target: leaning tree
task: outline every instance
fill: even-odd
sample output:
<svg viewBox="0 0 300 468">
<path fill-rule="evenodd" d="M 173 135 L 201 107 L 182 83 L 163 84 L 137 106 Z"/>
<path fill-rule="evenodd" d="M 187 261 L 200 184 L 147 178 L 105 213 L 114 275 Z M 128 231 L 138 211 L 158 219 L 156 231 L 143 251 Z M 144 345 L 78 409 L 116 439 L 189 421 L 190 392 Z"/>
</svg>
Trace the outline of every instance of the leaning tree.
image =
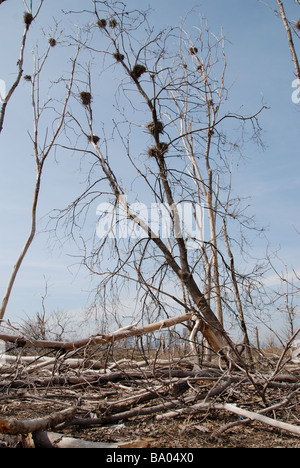
<svg viewBox="0 0 300 468">
<path fill-rule="evenodd" d="M 157 32 L 150 22 L 148 13 L 130 9 L 121 2 L 92 1 L 93 8 L 81 13 L 89 16 L 89 23 L 81 29 L 79 43 L 86 53 L 86 65 L 82 60 L 77 72 L 77 92 L 69 111 L 64 148 L 84 156 L 79 160 L 89 168 L 85 189 L 72 204 L 57 214 L 56 226 L 68 218 L 71 236 L 79 227 L 84 254 L 83 262 L 92 274 L 99 277 L 98 296 L 106 304 L 109 295 L 122 299 L 122 284 L 136 284 L 144 319 L 158 315 L 166 317 L 178 307 L 191 319 L 192 345 L 199 330 L 213 351 L 239 359 L 235 345 L 225 330 L 224 314 L 228 312 L 237 319 L 243 333 L 244 344 L 249 345 L 242 297 L 247 286 L 247 276 L 239 274 L 234 263 L 233 245 L 237 231 L 231 224 L 240 223 L 238 227 L 251 225 L 239 204 L 231 195 L 231 184 L 233 160 L 240 150 L 239 142 L 248 125 L 255 138 L 259 138 L 258 116 L 262 110 L 247 116 L 232 112 L 228 108 L 225 79 L 226 63 L 223 38 L 211 34 L 204 20 L 188 34 L 184 24 Z M 80 221 L 86 220 L 87 212 L 96 205 L 99 222 L 92 247 L 82 234 Z"/>
</svg>

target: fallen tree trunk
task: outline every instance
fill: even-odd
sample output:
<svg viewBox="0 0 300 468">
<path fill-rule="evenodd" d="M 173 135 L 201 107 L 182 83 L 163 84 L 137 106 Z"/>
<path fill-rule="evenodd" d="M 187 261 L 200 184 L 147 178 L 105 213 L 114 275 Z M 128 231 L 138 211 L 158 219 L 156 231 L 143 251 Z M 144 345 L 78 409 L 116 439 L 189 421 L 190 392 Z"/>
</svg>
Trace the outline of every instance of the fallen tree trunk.
<svg viewBox="0 0 300 468">
<path fill-rule="evenodd" d="M 225 404 L 219 403 L 215 404 L 211 403 L 202 402 L 185 408 L 179 408 L 176 410 L 157 416 L 156 419 L 160 420 L 162 419 L 171 418 L 185 414 L 193 414 L 200 410 L 215 409 L 223 410 L 228 411 L 253 421 L 254 420 L 275 428 L 287 431 L 295 435 L 300 436 L 300 426 L 296 426 L 270 418 L 261 414 L 243 409 L 236 406 L 232 404 L 224 403 Z"/>
<path fill-rule="evenodd" d="M 75 369 L 79 368 L 84 369 L 92 369 L 99 370 L 103 368 L 103 366 L 100 361 L 84 359 L 80 359 L 64 358 L 64 355 L 60 358 L 53 358 L 34 356 L 16 356 L 6 355 L 5 360 L 3 365 L 0 364 L 0 374 L 1 374 L 13 369 L 15 364 L 21 364 L 26 366 L 26 372 L 31 373 L 43 368 L 47 367 L 51 367 L 55 364 L 67 366 L 68 368 Z M 10 364 L 11 366 L 7 365 Z"/>
<path fill-rule="evenodd" d="M 263 415 L 281 408 L 289 404 L 293 397 L 298 394 L 298 389 L 290 394 L 280 402 L 268 407 L 258 411 L 258 414 Z M 243 417 L 238 420 L 224 425 L 224 426 L 219 429 L 213 434 L 211 435 L 211 439 L 219 437 L 221 434 L 229 429 L 238 425 L 245 424 L 249 423 L 252 420 L 249 418 L 245 418 Z"/>
<path fill-rule="evenodd" d="M 279 421 L 255 412 L 249 411 L 238 407 L 234 405 L 225 403 L 226 404 L 219 404 L 214 406 L 219 409 L 223 409 L 229 411 L 242 417 L 249 418 L 250 420 L 254 420 L 275 428 L 287 431 L 295 435 L 300 436 L 300 426 L 294 426 L 294 425 Z"/>
<path fill-rule="evenodd" d="M 163 403 L 147 407 L 138 407 L 130 409 L 129 410 L 114 414 L 103 414 L 98 418 L 89 418 L 91 419 L 77 417 L 67 423 L 66 426 L 73 425 L 80 427 L 90 427 L 114 423 L 142 416 L 147 416 L 159 413 L 168 410 L 168 409 L 179 408 L 179 412 L 183 405 L 189 405 L 195 401 L 195 396 L 185 397 L 167 400 L 165 397 Z M 198 395 L 199 398 L 207 398 L 214 397 L 220 394 L 234 382 L 237 380 L 233 377 L 228 377 L 225 382 L 215 387 L 201 395 Z M 197 404 L 192 406 L 185 406 L 184 409 L 190 411 L 194 406 L 197 407 Z M 178 413 L 175 409 L 174 413 L 175 417 Z M 180 391 L 177 395 L 181 393 Z"/>
<path fill-rule="evenodd" d="M 33 438 L 34 442 L 36 448 L 59 448 L 63 449 L 70 448 L 82 449 L 99 448 L 109 449 L 116 448 L 146 448 L 150 446 L 149 441 L 138 440 L 127 442 L 112 443 L 98 442 L 89 441 L 77 438 L 67 437 L 63 434 L 51 432 L 44 432 L 38 431 L 33 434 Z"/>
<path fill-rule="evenodd" d="M 18 420 L 13 418 L 7 419 L 0 419 L 0 433 L 13 435 L 26 434 L 32 433 L 36 431 L 43 431 L 54 428 L 60 424 L 64 423 L 70 420 L 75 416 L 76 412 L 76 408 L 72 407 L 52 414 L 43 418 L 34 419 L 30 420 Z"/>
<path fill-rule="evenodd" d="M 96 371 L 78 375 L 58 375 L 46 377 L 36 377 L 30 381 L 30 384 L 37 388 L 41 388 L 51 386 L 79 386 L 83 387 L 88 386 L 100 386 L 109 382 L 114 382 L 122 380 L 130 381 L 135 380 L 140 381 L 144 379 L 160 378 L 164 378 L 168 379 L 173 378 L 192 378 L 213 380 L 219 377 L 207 371 L 201 371 L 197 372 L 193 371 L 177 370 L 172 370 L 158 369 L 154 371 L 145 369 L 137 370 L 128 370 L 104 374 Z M 20 379 L 12 380 L 10 379 L 6 381 L 3 379 L 0 385 L 0 389 L 8 385 L 11 388 L 27 388 L 29 384 L 28 379 Z"/>
<path fill-rule="evenodd" d="M 61 342 L 42 340 L 31 340 L 21 336 L 16 336 L 4 334 L 0 334 L 0 340 L 13 343 L 17 346 L 27 348 L 48 348 L 59 349 L 68 351 L 73 350 L 90 345 L 103 345 L 109 343 L 111 343 L 134 336 L 139 336 L 173 326 L 177 324 L 182 323 L 191 319 L 193 314 L 190 313 L 179 316 L 173 318 L 167 319 L 138 328 L 131 327 L 133 326 L 126 327 L 109 334 L 92 336 L 88 338 L 72 342 Z"/>
</svg>

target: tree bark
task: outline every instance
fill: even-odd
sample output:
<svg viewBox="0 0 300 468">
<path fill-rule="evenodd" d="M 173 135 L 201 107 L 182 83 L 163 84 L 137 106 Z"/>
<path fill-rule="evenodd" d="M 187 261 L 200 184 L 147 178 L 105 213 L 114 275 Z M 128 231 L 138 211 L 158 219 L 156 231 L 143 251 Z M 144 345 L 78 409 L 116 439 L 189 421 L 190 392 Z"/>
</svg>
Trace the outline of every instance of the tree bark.
<svg viewBox="0 0 300 468">
<path fill-rule="evenodd" d="M 27 434 L 32 433 L 36 431 L 47 430 L 55 427 L 58 425 L 70 420 L 75 416 L 76 412 L 76 408 L 72 407 L 59 412 L 54 413 L 44 418 L 40 418 L 31 420 L 19 420 L 11 418 L 9 419 L 0 419 L 0 433 L 5 434 L 15 435 L 22 434 Z"/>
<path fill-rule="evenodd" d="M 296 75 L 298 80 L 298 84 L 300 87 L 300 67 L 299 62 L 294 43 L 290 26 L 289 25 L 285 12 L 283 4 L 281 0 L 277 0 L 277 3 L 279 7 L 282 20 L 287 33 L 288 41 L 291 54 L 296 73 Z"/>
<path fill-rule="evenodd" d="M 47 348 L 69 350 L 73 350 L 90 345 L 103 345 L 109 343 L 113 343 L 134 336 L 141 336 L 145 334 L 150 333 L 179 324 L 192 319 L 194 314 L 189 313 L 183 315 L 150 324 L 143 327 L 130 329 L 126 328 L 109 334 L 103 335 L 90 336 L 89 338 L 71 342 L 62 342 L 39 340 L 31 340 L 24 337 L 10 335 L 4 334 L 0 334 L 0 340 L 13 343 L 18 347 L 31 348 Z M 213 313 L 204 298 L 199 291 L 193 279 L 190 279 L 191 285 L 191 290 L 198 301 L 199 308 L 206 317 L 208 324 L 198 316 L 194 319 L 199 321 L 199 329 L 204 336 L 215 351 L 219 352 L 227 359 L 239 359 L 239 355 L 235 352 L 234 347 L 226 333 Z"/>
<path fill-rule="evenodd" d="M 37 448 L 56 448 L 65 449 L 69 448 L 82 449 L 93 449 L 98 448 L 102 449 L 125 448 L 146 448 L 150 446 L 149 441 L 137 440 L 129 442 L 109 443 L 101 442 L 97 442 L 87 441 L 82 439 L 64 436 L 63 434 L 51 432 L 43 432 L 39 431 L 33 434 L 35 446 Z"/>
<path fill-rule="evenodd" d="M 191 319 L 192 315 L 191 313 L 164 320 L 138 328 L 117 330 L 117 331 L 106 335 L 92 336 L 86 339 L 70 342 L 61 342 L 38 340 L 30 340 L 22 337 L 7 335 L 0 335 L 0 340 L 14 343 L 19 346 L 30 348 L 49 348 L 71 350 L 90 345 L 103 345 L 107 343 L 111 343 L 134 336 L 139 336 L 176 325 L 177 324 L 182 323 Z"/>
</svg>

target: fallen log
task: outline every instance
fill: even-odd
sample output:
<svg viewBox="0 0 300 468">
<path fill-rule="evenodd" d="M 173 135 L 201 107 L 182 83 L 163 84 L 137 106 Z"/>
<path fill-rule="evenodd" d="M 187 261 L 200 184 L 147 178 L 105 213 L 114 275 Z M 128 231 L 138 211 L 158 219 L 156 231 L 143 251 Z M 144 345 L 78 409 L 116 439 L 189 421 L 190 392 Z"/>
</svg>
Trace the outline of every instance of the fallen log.
<svg viewBox="0 0 300 468">
<path fill-rule="evenodd" d="M 193 369 L 193 362 L 185 358 L 175 358 L 170 360 L 162 359 L 150 359 L 147 361 L 137 361 L 129 359 L 122 359 L 109 365 L 107 368 L 111 371 L 117 369 L 143 367 L 147 368 L 152 367 L 156 368 L 159 367 L 173 368 L 176 367 L 186 367 L 191 370 Z"/>
<path fill-rule="evenodd" d="M 172 370 L 158 369 L 154 371 L 143 369 L 135 369 L 137 370 L 113 372 L 104 374 L 96 371 L 89 371 L 88 373 L 79 375 L 57 375 L 46 377 L 35 376 L 29 381 L 28 379 L 2 380 L 0 385 L 0 389 L 8 386 L 11 388 L 27 388 L 29 385 L 38 388 L 53 386 L 79 386 L 83 387 L 88 386 L 100 386 L 109 382 L 114 382 L 124 380 L 130 381 L 157 378 L 164 378 L 169 380 L 171 378 L 194 378 L 206 380 L 216 380 L 218 377 L 208 371 L 196 371 Z"/>
<path fill-rule="evenodd" d="M 190 313 L 172 318 L 163 320 L 138 328 L 130 328 L 133 326 L 126 327 L 109 334 L 90 336 L 89 338 L 71 342 L 60 342 L 44 340 L 40 340 L 28 339 L 22 336 L 16 336 L 4 334 L 0 334 L 0 340 L 13 343 L 18 347 L 31 348 L 48 348 L 66 350 L 66 351 L 73 350 L 90 345 L 103 345 L 109 343 L 111 343 L 134 336 L 139 336 L 159 330 L 164 328 L 168 328 L 177 324 L 182 323 L 191 319 L 194 314 Z"/>
<path fill-rule="evenodd" d="M 61 358 L 55 358 L 32 356 L 21 356 L 23 357 L 7 355 L 5 357 L 5 361 L 3 366 L 0 365 L 0 373 L 2 373 L 2 367 L 4 370 L 8 367 L 7 364 L 13 365 L 17 363 L 26 366 L 26 370 L 31 372 L 40 369 L 38 368 L 49 367 L 56 363 L 60 365 L 62 364 L 72 369 L 80 368 L 85 369 L 93 369 L 98 370 L 104 368 L 100 361 L 84 359 L 79 359 L 69 358 L 65 359 L 64 356 Z"/>
<path fill-rule="evenodd" d="M 128 407 L 130 408 L 135 405 L 147 402 L 170 395 L 172 397 L 181 395 L 185 393 L 189 388 L 188 381 L 190 379 L 183 379 L 176 382 L 165 386 L 160 386 L 160 388 L 150 390 L 137 395 L 134 395 L 118 401 L 108 404 L 104 405 L 104 410 L 107 414 L 118 413 L 127 411 Z M 101 408 L 99 405 L 99 409 Z"/>
<path fill-rule="evenodd" d="M 14 418 L 4 419 L 0 418 L 0 433 L 4 434 L 17 435 L 21 434 L 22 435 L 32 433 L 36 431 L 43 431 L 55 428 L 55 427 L 68 421 L 75 417 L 76 412 L 76 408 L 72 407 L 61 411 L 53 413 L 43 418 L 34 419 L 30 420 L 19 420 Z"/>
<path fill-rule="evenodd" d="M 143 440 L 136 440 L 128 442 L 110 443 L 89 441 L 77 438 L 67 437 L 63 434 L 51 432 L 46 432 L 38 431 L 33 434 L 33 438 L 34 442 L 36 448 L 59 448 L 63 449 L 70 448 L 82 449 L 99 448 L 109 449 L 116 448 L 148 448 L 150 444 L 149 441 Z"/>
<path fill-rule="evenodd" d="M 250 420 L 254 420 L 275 428 L 287 431 L 295 435 L 300 436 L 300 426 L 295 426 L 291 424 L 287 423 L 265 416 L 261 414 L 243 409 L 231 404 L 226 403 L 222 404 L 214 405 L 219 409 L 223 409 L 238 415 L 242 417 L 249 418 Z"/>
<path fill-rule="evenodd" d="M 74 425 L 83 428 L 109 424 L 127 420 L 131 418 L 153 415 L 174 408 L 180 408 L 174 411 L 175 417 L 184 405 L 183 411 L 185 408 L 188 412 L 194 406 L 186 406 L 192 404 L 195 400 L 195 395 L 189 397 L 177 399 L 169 399 L 163 398 L 163 403 L 147 407 L 136 407 L 128 410 L 113 414 L 103 414 L 98 418 L 83 418 L 77 417 L 66 423 L 66 426 Z M 203 394 L 199 394 L 197 398 L 209 398 L 214 397 L 220 394 L 234 382 L 237 380 L 233 377 L 229 377 L 223 383 Z M 178 393 L 183 393 L 185 389 L 184 389 Z M 159 419 L 160 415 L 156 418 Z"/>
<path fill-rule="evenodd" d="M 294 396 L 298 395 L 298 389 L 290 394 L 280 402 L 268 407 L 258 411 L 258 414 L 266 414 L 270 412 L 275 411 L 289 404 L 291 400 L 292 400 Z M 229 429 L 238 425 L 250 423 L 251 419 L 242 417 L 239 420 L 226 424 L 211 435 L 211 439 L 219 437 L 221 434 Z"/>
<path fill-rule="evenodd" d="M 183 408 L 179 408 L 174 411 L 169 412 L 158 416 L 155 418 L 158 420 L 169 418 L 171 418 L 185 414 L 193 414 L 200 410 L 215 409 L 228 411 L 238 415 L 241 417 L 260 422 L 264 424 L 278 429 L 287 431 L 295 435 L 300 436 L 300 426 L 296 426 L 291 424 L 275 420 L 262 414 L 246 410 L 238 407 L 233 404 L 223 403 L 212 403 L 202 402 L 188 407 Z"/>
</svg>

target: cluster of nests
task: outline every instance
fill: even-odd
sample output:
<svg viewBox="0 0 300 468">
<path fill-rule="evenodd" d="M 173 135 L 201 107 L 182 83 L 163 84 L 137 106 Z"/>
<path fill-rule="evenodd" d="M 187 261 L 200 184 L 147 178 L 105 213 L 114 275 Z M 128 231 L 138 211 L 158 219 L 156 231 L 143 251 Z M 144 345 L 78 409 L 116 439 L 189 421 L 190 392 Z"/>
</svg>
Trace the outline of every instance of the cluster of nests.
<svg viewBox="0 0 300 468">
<path fill-rule="evenodd" d="M 24 22 L 27 27 L 29 27 L 33 21 L 34 19 L 33 15 L 31 13 L 27 12 L 25 12 L 24 15 Z M 56 45 L 57 44 L 55 39 L 54 38 L 50 38 L 49 40 L 49 44 L 51 47 L 55 47 Z"/>
<path fill-rule="evenodd" d="M 160 143 L 155 145 L 155 146 L 148 149 L 147 153 L 149 157 L 159 158 L 160 157 L 167 153 L 169 146 L 167 143 L 162 142 Z M 147 129 L 152 136 L 154 137 L 160 134 L 164 134 L 164 127 L 162 122 L 161 121 L 157 121 L 155 122 L 151 122 L 147 125 Z"/>
<path fill-rule="evenodd" d="M 27 27 L 29 27 L 34 19 L 33 15 L 31 13 L 25 12 L 24 15 L 24 22 Z M 51 47 L 55 47 L 57 44 L 56 40 L 54 38 L 50 38 L 49 41 L 49 46 Z M 31 75 L 25 75 L 24 78 L 25 81 L 30 82 L 32 81 L 32 79 Z"/>
<path fill-rule="evenodd" d="M 80 93 L 80 95 L 81 103 L 86 107 L 90 106 L 90 105 L 92 101 L 92 97 L 91 93 L 84 91 Z M 96 135 L 89 135 L 87 138 L 90 143 L 92 143 L 97 144 L 100 140 L 100 138 Z"/>
<path fill-rule="evenodd" d="M 145 66 L 140 64 L 136 64 L 130 73 L 130 75 L 133 79 L 138 80 L 147 70 Z M 118 51 L 117 52 L 113 54 L 113 56 L 117 62 L 123 62 L 124 58 L 126 57 Z"/>
<path fill-rule="evenodd" d="M 130 75 L 133 79 L 137 80 L 147 71 L 145 66 L 140 64 L 136 64 L 130 73 Z M 118 51 L 117 52 L 113 54 L 113 56 L 117 62 L 123 62 L 125 57 L 123 57 L 125 56 Z"/>
<path fill-rule="evenodd" d="M 97 26 L 101 29 L 105 29 L 108 24 L 110 28 L 114 29 L 116 28 L 118 23 L 117 22 L 115 18 L 113 18 L 108 21 L 105 19 L 99 19 L 97 23 Z"/>
<path fill-rule="evenodd" d="M 147 70 L 145 66 L 140 64 L 136 64 L 130 73 L 130 75 L 133 79 L 138 80 Z M 113 56 L 117 62 L 123 62 L 124 58 L 126 57 L 118 51 L 117 52 L 113 54 Z"/>
<path fill-rule="evenodd" d="M 191 47 L 189 50 L 189 54 L 193 56 L 196 55 L 197 55 L 198 51 L 198 48 L 194 47 Z"/>
<path fill-rule="evenodd" d="M 197 56 L 198 52 L 198 48 L 196 47 L 190 47 L 188 51 L 191 56 Z M 201 73 L 203 73 L 203 64 L 199 64 L 197 68 L 197 70 Z M 187 65 L 186 63 L 182 63 L 184 64 L 182 65 L 184 69 L 187 69 Z"/>
<path fill-rule="evenodd" d="M 28 12 L 25 12 L 24 15 L 24 22 L 28 29 L 32 22 L 33 22 L 34 18 L 32 14 Z M 56 45 L 56 40 L 54 38 L 50 38 L 49 40 L 49 44 L 51 47 L 55 47 Z"/>
<path fill-rule="evenodd" d="M 138 80 L 147 70 L 145 66 L 140 64 L 136 64 L 130 73 L 130 75 L 133 79 Z M 123 62 L 124 58 L 126 57 L 118 51 L 117 52 L 113 54 L 113 56 L 117 62 Z"/>
<path fill-rule="evenodd" d="M 162 142 L 157 144 L 153 147 L 149 148 L 147 152 L 149 157 L 153 157 L 158 158 L 163 156 L 168 150 L 169 146 L 167 143 Z M 146 127 L 150 134 L 154 137 L 164 133 L 164 127 L 162 121 L 158 121 L 154 122 L 150 122 Z M 92 97 L 91 93 L 83 91 L 80 94 L 81 103 L 86 107 L 90 106 L 92 101 Z M 89 135 L 87 138 L 90 143 L 98 144 L 100 138 L 96 135 Z"/>
<path fill-rule="evenodd" d="M 115 18 L 113 18 L 108 20 L 106 19 L 99 19 L 97 23 L 97 26 L 101 29 L 105 29 L 109 26 L 110 28 L 115 29 L 116 28 L 118 24 Z M 137 80 L 146 72 L 146 68 L 145 66 L 140 64 L 136 64 L 133 68 L 130 74 L 133 79 Z M 118 62 L 123 62 L 125 58 L 125 57 L 121 52 L 117 50 L 113 55 L 114 59 Z"/>
</svg>

